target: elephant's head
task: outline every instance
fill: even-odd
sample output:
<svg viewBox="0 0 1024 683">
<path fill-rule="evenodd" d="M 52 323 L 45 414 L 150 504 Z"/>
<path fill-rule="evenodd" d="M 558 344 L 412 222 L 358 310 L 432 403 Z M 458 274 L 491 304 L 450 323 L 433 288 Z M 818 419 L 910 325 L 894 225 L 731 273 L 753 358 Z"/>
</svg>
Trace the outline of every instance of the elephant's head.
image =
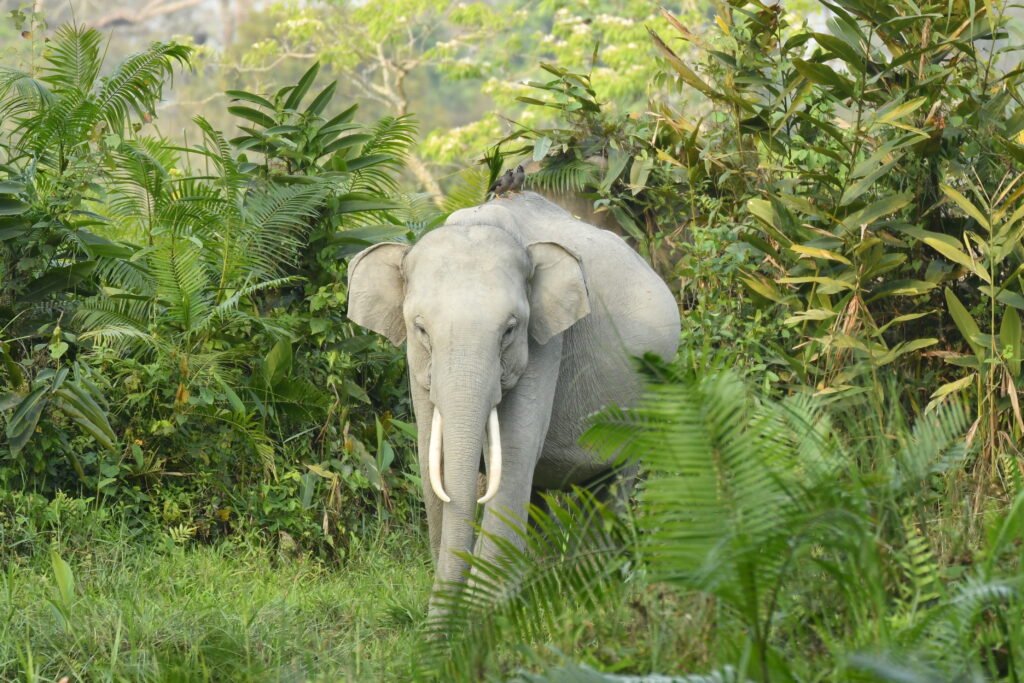
<svg viewBox="0 0 1024 683">
<path fill-rule="evenodd" d="M 487 225 L 442 227 L 425 235 L 415 246 L 386 242 L 367 249 L 354 258 L 349 269 L 349 319 L 384 336 L 397 345 L 407 341 L 411 381 L 428 393 L 433 412 L 429 457 L 429 478 L 432 489 L 440 499 L 466 509 L 476 502 L 486 502 L 496 493 L 500 481 L 501 449 L 496 408 L 506 391 L 515 386 L 528 364 L 530 341 L 544 345 L 590 312 L 581 261 L 571 251 L 551 241 L 525 244 L 507 230 Z M 475 502 L 480 455 L 489 450 L 487 494 Z M 443 449 L 444 475 L 441 467 Z"/>
</svg>

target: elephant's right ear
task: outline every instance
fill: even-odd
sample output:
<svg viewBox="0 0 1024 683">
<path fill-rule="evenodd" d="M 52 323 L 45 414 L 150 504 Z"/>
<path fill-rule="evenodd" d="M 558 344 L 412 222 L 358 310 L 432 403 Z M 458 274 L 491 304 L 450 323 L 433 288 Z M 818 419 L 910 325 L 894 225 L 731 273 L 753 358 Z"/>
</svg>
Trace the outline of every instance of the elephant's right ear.
<svg viewBox="0 0 1024 683">
<path fill-rule="evenodd" d="M 380 243 L 365 249 L 351 260 L 348 272 L 348 316 L 353 322 L 385 336 L 395 345 L 399 345 L 406 339 L 406 328 L 402 311 L 404 296 L 404 280 L 401 268 L 402 260 L 410 245 L 397 243 Z"/>
</svg>

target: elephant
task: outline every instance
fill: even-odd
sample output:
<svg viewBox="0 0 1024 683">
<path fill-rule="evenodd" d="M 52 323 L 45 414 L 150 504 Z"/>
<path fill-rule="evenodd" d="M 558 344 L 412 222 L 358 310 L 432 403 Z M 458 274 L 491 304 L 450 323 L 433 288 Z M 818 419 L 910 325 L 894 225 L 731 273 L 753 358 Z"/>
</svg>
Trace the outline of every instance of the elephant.
<svg viewBox="0 0 1024 683">
<path fill-rule="evenodd" d="M 578 446 L 588 416 L 610 404 L 629 405 L 642 390 L 632 357 L 653 353 L 669 360 L 676 352 L 680 334 L 680 315 L 675 296 L 647 263 L 618 235 L 583 223 L 536 193 L 524 192 L 452 213 L 443 225 L 423 235 L 415 244 L 379 243 L 354 256 L 349 267 L 348 317 L 353 322 L 381 334 L 397 346 L 406 343 L 412 402 L 418 429 L 418 452 L 435 574 L 434 589 L 467 580 L 466 552 L 498 560 L 498 536 L 523 547 L 512 520 L 525 520 L 532 493 L 583 485 L 609 473 L 613 465 Z M 486 492 L 478 499 L 478 475 L 486 472 Z M 479 539 L 476 533 L 477 504 L 484 505 Z"/>
</svg>

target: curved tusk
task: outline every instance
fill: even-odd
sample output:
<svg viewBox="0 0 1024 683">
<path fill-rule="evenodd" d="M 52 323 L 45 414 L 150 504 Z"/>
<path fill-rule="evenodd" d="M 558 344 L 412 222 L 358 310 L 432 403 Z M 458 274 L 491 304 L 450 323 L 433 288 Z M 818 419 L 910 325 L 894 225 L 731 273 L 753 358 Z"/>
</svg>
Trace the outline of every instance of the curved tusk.
<svg viewBox="0 0 1024 683">
<path fill-rule="evenodd" d="M 439 411 L 435 406 L 434 410 L 428 452 L 428 463 L 429 479 L 432 490 L 439 499 L 446 503 L 451 502 L 450 498 L 445 492 L 442 480 L 441 471 L 442 447 L 442 419 Z"/>
<path fill-rule="evenodd" d="M 485 450 L 487 465 L 488 486 L 485 495 L 476 502 L 479 504 L 484 504 L 491 500 L 496 494 L 498 490 L 501 476 L 502 458 L 499 422 L 496 408 L 492 408 L 487 425 L 488 446 Z"/>
</svg>

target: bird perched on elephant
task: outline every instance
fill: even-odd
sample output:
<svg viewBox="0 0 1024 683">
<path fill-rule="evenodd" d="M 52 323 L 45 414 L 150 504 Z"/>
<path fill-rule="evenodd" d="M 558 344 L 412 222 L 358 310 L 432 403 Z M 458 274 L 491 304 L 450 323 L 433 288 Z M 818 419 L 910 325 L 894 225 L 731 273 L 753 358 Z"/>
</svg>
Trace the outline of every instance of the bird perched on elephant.
<svg viewBox="0 0 1024 683">
<path fill-rule="evenodd" d="M 581 222 L 535 193 L 526 192 L 453 213 L 444 225 L 424 235 L 416 244 L 380 243 L 361 252 L 350 263 L 348 318 L 381 334 L 397 345 L 406 343 L 412 397 L 418 430 L 418 448 L 431 546 L 436 567 L 435 588 L 466 579 L 466 552 L 497 560 L 497 537 L 522 545 L 509 520 L 525 518 L 532 491 L 565 489 L 597 480 L 611 472 L 613 465 L 578 446 L 586 417 L 608 404 L 626 405 L 637 398 L 641 387 L 631 357 L 653 353 L 669 359 L 675 353 L 681 329 L 675 297 L 654 270 L 618 236 Z M 478 500 L 477 479 L 483 463 L 487 478 L 486 493 Z M 475 537 L 476 505 L 484 505 L 480 538 Z"/>
</svg>

